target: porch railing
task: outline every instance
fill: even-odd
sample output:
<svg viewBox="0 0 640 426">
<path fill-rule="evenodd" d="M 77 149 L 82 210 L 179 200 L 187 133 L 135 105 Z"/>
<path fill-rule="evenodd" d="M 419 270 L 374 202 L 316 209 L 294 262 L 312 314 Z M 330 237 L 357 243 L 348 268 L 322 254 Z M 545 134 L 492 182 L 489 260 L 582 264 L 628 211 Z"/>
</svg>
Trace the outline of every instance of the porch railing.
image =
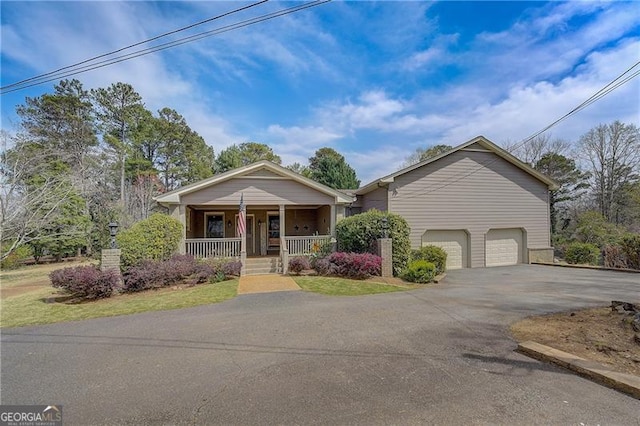
<svg viewBox="0 0 640 426">
<path fill-rule="evenodd" d="M 195 239 L 185 239 L 185 250 L 187 254 L 190 254 L 197 258 L 229 258 L 240 257 L 241 251 L 241 238 L 199 238 Z"/>
<path fill-rule="evenodd" d="M 286 236 L 284 237 L 289 256 L 299 256 L 308 255 L 317 252 L 327 244 L 331 243 L 331 235 L 319 235 L 317 236 Z"/>
</svg>

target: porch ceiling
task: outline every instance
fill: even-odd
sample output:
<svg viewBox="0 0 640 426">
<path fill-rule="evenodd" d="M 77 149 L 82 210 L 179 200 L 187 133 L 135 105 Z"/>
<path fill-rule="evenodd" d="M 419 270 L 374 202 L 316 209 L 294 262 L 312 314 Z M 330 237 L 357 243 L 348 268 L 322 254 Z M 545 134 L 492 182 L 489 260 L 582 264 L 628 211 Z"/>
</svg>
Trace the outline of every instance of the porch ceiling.
<svg viewBox="0 0 640 426">
<path fill-rule="evenodd" d="M 215 204 L 210 205 L 187 205 L 190 209 L 195 210 L 201 211 L 216 210 L 232 210 L 240 208 L 238 204 L 231 205 Z M 285 205 L 285 210 L 299 210 L 318 209 L 326 205 Z M 245 206 L 246 210 L 278 210 L 280 205 L 253 205 L 249 204 Z"/>
</svg>

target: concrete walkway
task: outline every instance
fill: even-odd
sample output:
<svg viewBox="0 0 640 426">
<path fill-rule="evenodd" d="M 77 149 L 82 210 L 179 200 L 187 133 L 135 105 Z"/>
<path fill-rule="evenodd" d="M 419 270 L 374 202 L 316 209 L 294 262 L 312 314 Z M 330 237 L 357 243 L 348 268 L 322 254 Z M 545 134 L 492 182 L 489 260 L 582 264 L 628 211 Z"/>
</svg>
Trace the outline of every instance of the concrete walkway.
<svg viewBox="0 0 640 426">
<path fill-rule="evenodd" d="M 240 278 L 237 291 L 238 295 L 246 294 L 261 293 L 284 291 L 300 290 L 300 288 L 292 278 L 288 276 L 273 274 L 266 275 L 256 275 L 244 276 Z"/>
</svg>

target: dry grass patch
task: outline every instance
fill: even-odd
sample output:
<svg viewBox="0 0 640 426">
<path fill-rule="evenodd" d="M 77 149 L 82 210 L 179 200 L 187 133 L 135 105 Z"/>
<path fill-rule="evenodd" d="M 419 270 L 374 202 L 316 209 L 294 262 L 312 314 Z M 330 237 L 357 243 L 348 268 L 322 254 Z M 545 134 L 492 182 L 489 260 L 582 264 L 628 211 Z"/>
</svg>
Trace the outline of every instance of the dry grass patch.
<svg viewBox="0 0 640 426">
<path fill-rule="evenodd" d="M 511 326 L 511 333 L 518 342 L 531 340 L 589 360 L 604 364 L 619 372 L 640 376 L 640 345 L 634 341 L 634 333 L 629 323 L 629 317 L 612 311 L 610 307 L 602 307 L 541 316 L 528 318 Z"/>
</svg>

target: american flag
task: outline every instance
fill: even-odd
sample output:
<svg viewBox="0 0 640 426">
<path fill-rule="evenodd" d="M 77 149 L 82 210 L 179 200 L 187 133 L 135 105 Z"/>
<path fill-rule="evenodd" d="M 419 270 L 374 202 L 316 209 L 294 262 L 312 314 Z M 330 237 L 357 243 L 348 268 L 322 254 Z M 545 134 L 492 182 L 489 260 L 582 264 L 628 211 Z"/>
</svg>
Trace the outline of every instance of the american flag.
<svg viewBox="0 0 640 426">
<path fill-rule="evenodd" d="M 237 235 L 240 237 L 244 236 L 246 232 L 246 215 L 245 206 L 243 200 L 243 195 L 242 193 L 240 202 L 238 220 Z"/>
</svg>

